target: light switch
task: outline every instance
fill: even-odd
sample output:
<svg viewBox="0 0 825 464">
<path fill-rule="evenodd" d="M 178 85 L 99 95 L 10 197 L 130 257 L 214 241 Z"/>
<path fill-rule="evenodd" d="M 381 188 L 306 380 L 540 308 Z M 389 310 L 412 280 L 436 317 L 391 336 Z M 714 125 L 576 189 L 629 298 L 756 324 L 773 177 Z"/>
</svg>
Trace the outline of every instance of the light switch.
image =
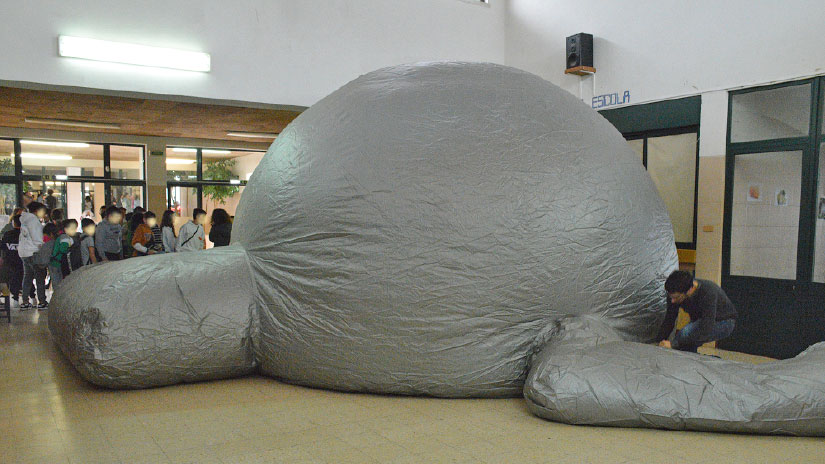
<svg viewBox="0 0 825 464">
<path fill-rule="evenodd" d="M 702 231 L 705 232 L 713 232 L 714 230 L 714 226 L 712 225 L 705 225 L 702 227 Z"/>
</svg>

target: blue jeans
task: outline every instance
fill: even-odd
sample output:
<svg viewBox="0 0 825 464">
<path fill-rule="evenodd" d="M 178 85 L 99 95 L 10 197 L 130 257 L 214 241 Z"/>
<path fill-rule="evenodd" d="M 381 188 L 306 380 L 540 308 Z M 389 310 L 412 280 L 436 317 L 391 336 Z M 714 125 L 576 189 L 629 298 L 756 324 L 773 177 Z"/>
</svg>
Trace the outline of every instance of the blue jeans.
<svg viewBox="0 0 825 464">
<path fill-rule="evenodd" d="M 675 334 L 672 341 L 672 348 L 682 351 L 696 352 L 698 347 L 705 343 L 726 338 L 733 332 L 735 325 L 735 319 L 728 319 L 721 321 L 716 321 L 709 334 L 700 337 L 698 331 L 700 326 L 698 321 L 689 323 Z"/>
</svg>

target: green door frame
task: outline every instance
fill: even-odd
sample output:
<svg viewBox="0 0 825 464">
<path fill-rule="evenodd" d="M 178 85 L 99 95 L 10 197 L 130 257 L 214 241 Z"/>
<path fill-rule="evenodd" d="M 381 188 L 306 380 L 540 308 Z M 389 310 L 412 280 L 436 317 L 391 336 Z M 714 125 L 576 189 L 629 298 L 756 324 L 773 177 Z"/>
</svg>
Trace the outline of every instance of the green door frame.
<svg viewBox="0 0 825 464">
<path fill-rule="evenodd" d="M 825 96 L 825 77 L 814 78 L 729 92 L 726 149 L 725 196 L 722 253 L 722 286 L 739 307 L 741 322 L 730 339 L 720 341 L 719 346 L 745 352 L 783 358 L 794 356 L 814 342 L 825 340 L 825 306 L 811 303 L 825 299 L 825 284 L 813 282 L 813 269 L 815 249 L 817 184 L 820 144 L 823 140 L 822 131 L 823 100 Z M 801 189 L 798 234 L 796 279 L 789 280 L 730 275 L 735 160 L 738 155 L 789 151 L 800 151 L 802 155 Z M 810 85 L 809 130 L 806 136 L 743 142 L 731 142 L 731 134 L 733 113 L 733 97 L 737 95 L 798 85 Z"/>
</svg>

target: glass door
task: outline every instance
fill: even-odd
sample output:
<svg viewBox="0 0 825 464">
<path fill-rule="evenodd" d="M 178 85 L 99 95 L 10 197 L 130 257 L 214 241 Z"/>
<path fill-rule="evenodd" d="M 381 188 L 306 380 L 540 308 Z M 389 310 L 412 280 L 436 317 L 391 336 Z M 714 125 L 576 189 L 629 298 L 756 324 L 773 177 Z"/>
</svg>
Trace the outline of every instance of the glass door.
<svg viewBox="0 0 825 464">
<path fill-rule="evenodd" d="M 822 169 L 819 134 L 821 124 L 818 119 L 822 96 L 819 78 L 803 81 L 732 92 L 729 99 L 729 123 L 726 166 L 725 227 L 723 241 L 723 267 L 722 286 L 737 308 L 739 315 L 734 333 L 717 344 L 722 348 L 779 358 L 793 357 L 813 343 L 825 339 L 825 261 L 815 250 L 819 241 L 825 255 L 825 199 L 822 203 L 823 219 L 817 217 L 820 197 L 825 198 L 825 177 L 817 171 Z"/>
</svg>

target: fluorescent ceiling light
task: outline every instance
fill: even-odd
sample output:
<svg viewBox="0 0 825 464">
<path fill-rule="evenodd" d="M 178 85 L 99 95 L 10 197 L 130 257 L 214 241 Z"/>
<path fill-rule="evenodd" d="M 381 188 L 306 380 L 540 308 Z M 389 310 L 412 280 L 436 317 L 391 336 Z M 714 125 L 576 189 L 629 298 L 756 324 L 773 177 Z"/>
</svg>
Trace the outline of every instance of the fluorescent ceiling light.
<svg viewBox="0 0 825 464">
<path fill-rule="evenodd" d="M 72 156 L 64 154 L 57 154 L 35 153 L 21 153 L 21 158 L 34 159 L 39 159 L 62 160 L 71 160 Z"/>
<path fill-rule="evenodd" d="M 193 148 L 179 148 L 177 147 L 172 149 L 174 151 L 172 152 L 183 153 L 196 153 L 197 151 L 197 149 Z"/>
<path fill-rule="evenodd" d="M 228 182 L 230 182 L 230 184 L 237 185 L 241 184 L 241 181 L 238 179 L 232 179 Z"/>
<path fill-rule="evenodd" d="M 250 132 L 236 131 L 230 131 L 232 132 L 227 132 L 227 136 L 237 137 L 254 138 L 268 138 L 273 139 L 277 137 L 277 133 Z"/>
<path fill-rule="evenodd" d="M 87 148 L 91 145 L 87 143 L 73 142 L 47 141 L 35 140 L 21 140 L 21 144 L 37 145 L 48 146 L 63 147 L 82 148 Z"/>
<path fill-rule="evenodd" d="M 227 150 L 204 149 L 203 149 L 201 153 L 208 154 L 220 154 L 222 155 L 231 154 L 231 151 Z"/>
<path fill-rule="evenodd" d="M 67 180 L 68 178 L 68 176 L 66 175 L 55 175 L 55 179 L 60 180 Z"/>
<path fill-rule="evenodd" d="M 196 160 L 183 159 L 173 158 L 167 158 L 166 160 L 166 164 L 178 164 L 182 165 L 187 164 L 195 164 Z"/>
<path fill-rule="evenodd" d="M 58 39 L 58 50 L 60 56 L 65 57 L 143 66 L 201 72 L 209 72 L 211 68 L 211 57 L 207 53 L 110 41 L 60 35 Z"/>
<path fill-rule="evenodd" d="M 29 123 L 64 126 L 90 128 L 103 129 L 120 129 L 122 125 L 114 123 L 110 123 L 94 122 L 73 120 L 57 119 L 47 118 L 25 117 L 24 122 Z"/>
</svg>

